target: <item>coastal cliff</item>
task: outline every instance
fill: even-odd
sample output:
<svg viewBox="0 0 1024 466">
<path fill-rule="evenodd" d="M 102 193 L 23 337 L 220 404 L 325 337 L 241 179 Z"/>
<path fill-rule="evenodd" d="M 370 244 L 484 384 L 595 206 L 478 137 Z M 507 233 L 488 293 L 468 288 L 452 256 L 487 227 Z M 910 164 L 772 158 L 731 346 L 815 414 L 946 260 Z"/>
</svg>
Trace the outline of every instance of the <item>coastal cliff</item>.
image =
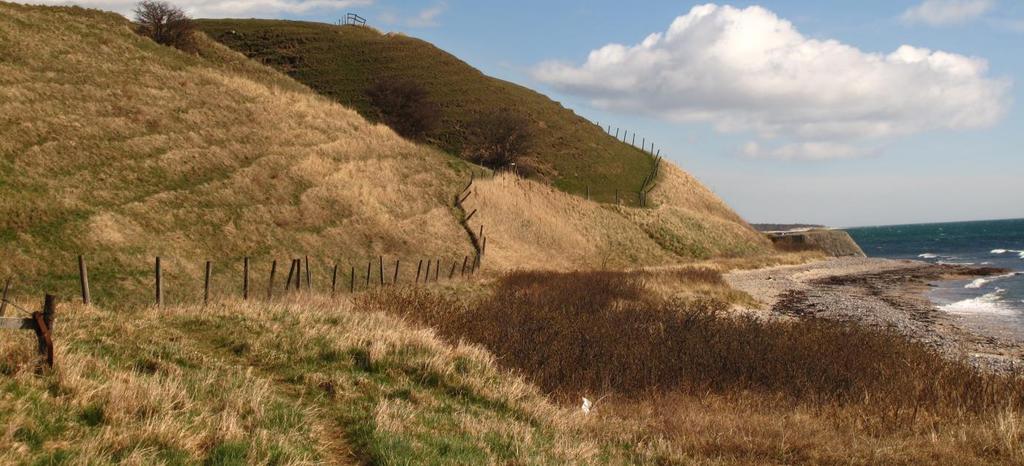
<svg viewBox="0 0 1024 466">
<path fill-rule="evenodd" d="M 811 229 L 813 230 L 765 233 L 779 249 L 788 251 L 811 250 L 820 250 L 828 255 L 836 257 L 866 257 L 865 253 L 847 232 L 842 230 L 822 229 Z"/>
</svg>

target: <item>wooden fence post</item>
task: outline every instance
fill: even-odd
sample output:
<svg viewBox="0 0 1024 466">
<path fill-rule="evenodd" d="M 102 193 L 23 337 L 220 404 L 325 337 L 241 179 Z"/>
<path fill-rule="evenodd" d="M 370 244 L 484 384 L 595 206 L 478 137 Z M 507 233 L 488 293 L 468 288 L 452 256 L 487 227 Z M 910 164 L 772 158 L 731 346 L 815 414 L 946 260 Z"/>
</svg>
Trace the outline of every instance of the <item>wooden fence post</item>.
<svg viewBox="0 0 1024 466">
<path fill-rule="evenodd" d="M 303 259 L 299 258 L 294 259 L 296 265 L 295 284 L 295 291 L 301 291 L 302 271 L 302 260 Z"/>
<path fill-rule="evenodd" d="M 382 288 L 385 284 L 384 275 L 384 271 L 383 256 L 379 256 L 379 279 L 380 285 Z"/>
<path fill-rule="evenodd" d="M 619 190 L 616 189 L 615 192 L 615 203 L 618 204 L 620 203 L 619 196 Z"/>
<path fill-rule="evenodd" d="M 618 140 L 620 128 L 616 128 L 615 137 Z"/>
<path fill-rule="evenodd" d="M 475 209 L 465 218 L 464 222 L 467 223 L 468 223 L 471 218 L 477 213 L 477 209 Z"/>
<path fill-rule="evenodd" d="M 487 241 L 487 237 L 484 237 L 482 243 L 481 251 L 481 255 L 485 254 L 486 252 Z"/>
<path fill-rule="evenodd" d="M 4 317 L 7 304 L 7 299 L 11 281 L 9 276 L 5 281 L 5 283 L 3 291 L 2 298 L 0 298 L 0 317 Z"/>
<path fill-rule="evenodd" d="M 393 285 L 398 285 L 399 275 L 400 259 L 396 259 L 396 263 L 394 273 L 393 281 Z"/>
<path fill-rule="evenodd" d="M 161 261 L 160 257 L 158 255 L 155 259 L 155 299 L 157 307 L 162 307 L 164 302 L 163 295 Z"/>
<path fill-rule="evenodd" d="M 431 266 L 431 259 L 427 259 L 426 271 L 423 282 L 424 284 L 429 283 L 430 274 Z"/>
<path fill-rule="evenodd" d="M 355 265 L 351 266 L 350 275 L 350 293 L 354 293 L 355 275 L 355 270 L 354 266 Z"/>
<path fill-rule="evenodd" d="M 80 278 L 80 282 L 82 301 L 84 305 L 91 305 L 91 298 L 89 286 L 87 267 L 83 255 L 78 255 L 78 261 Z"/>
<path fill-rule="evenodd" d="M 635 139 L 636 133 L 634 132 L 632 139 L 631 145 L 635 147 Z"/>
<path fill-rule="evenodd" d="M 452 266 L 449 274 L 448 279 L 451 280 L 453 279 L 457 264 L 457 260 L 453 260 Z"/>
<path fill-rule="evenodd" d="M 338 265 L 334 264 L 333 268 L 331 286 L 331 295 L 334 296 L 336 291 L 336 286 L 338 270 Z"/>
<path fill-rule="evenodd" d="M 248 300 L 249 292 L 249 265 L 250 267 L 249 257 L 244 257 L 243 262 L 243 300 Z"/>
<path fill-rule="evenodd" d="M 478 240 L 482 238 L 483 238 L 484 228 L 484 227 L 481 223 L 479 230 L 478 237 L 477 235 Z"/>
<path fill-rule="evenodd" d="M 423 264 L 423 260 L 421 259 L 420 259 L 418 264 L 415 282 L 417 284 L 419 284 L 419 281 L 421 274 Z"/>
<path fill-rule="evenodd" d="M 54 323 L 56 303 L 56 297 L 47 293 L 44 298 L 43 312 L 33 312 L 32 317 L 36 324 L 34 329 L 37 336 L 39 353 L 45 356 L 47 364 L 52 369 L 54 365 L 54 353 L 52 337 L 52 331 L 54 327 Z"/>
<path fill-rule="evenodd" d="M 368 262 L 366 274 L 365 285 L 367 289 L 369 288 L 370 284 L 372 269 L 372 260 Z"/>
<path fill-rule="evenodd" d="M 272 261 L 272 266 L 270 271 L 268 288 L 267 295 L 267 300 L 272 299 L 273 295 L 273 287 L 276 271 L 276 263 L 277 265 L 276 259 Z"/>
<path fill-rule="evenodd" d="M 205 264 L 204 287 L 204 291 L 203 304 L 205 305 L 208 303 L 210 284 L 212 272 L 212 262 L 207 260 Z"/>
<path fill-rule="evenodd" d="M 306 279 L 306 284 L 307 290 L 311 290 L 311 286 L 312 279 L 309 259 L 309 255 L 305 256 Z"/>
<path fill-rule="evenodd" d="M 435 262 L 435 274 L 434 281 L 436 282 L 438 281 L 439 273 L 441 266 L 441 259 L 437 259 Z"/>
<path fill-rule="evenodd" d="M 468 256 L 464 256 L 464 260 L 462 264 L 461 275 L 464 276 L 465 276 L 467 264 L 468 262 Z"/>
</svg>

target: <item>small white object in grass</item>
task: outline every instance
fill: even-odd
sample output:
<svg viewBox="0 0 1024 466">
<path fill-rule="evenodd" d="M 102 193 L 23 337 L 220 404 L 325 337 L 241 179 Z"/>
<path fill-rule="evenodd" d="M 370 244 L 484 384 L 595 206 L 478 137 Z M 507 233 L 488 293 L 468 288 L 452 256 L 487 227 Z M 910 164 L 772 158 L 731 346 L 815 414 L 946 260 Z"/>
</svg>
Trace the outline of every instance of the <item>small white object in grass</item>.
<svg viewBox="0 0 1024 466">
<path fill-rule="evenodd" d="M 589 414 L 591 410 L 592 404 L 592 402 L 588 399 L 584 397 L 582 399 L 582 404 L 581 409 L 584 414 Z"/>
</svg>

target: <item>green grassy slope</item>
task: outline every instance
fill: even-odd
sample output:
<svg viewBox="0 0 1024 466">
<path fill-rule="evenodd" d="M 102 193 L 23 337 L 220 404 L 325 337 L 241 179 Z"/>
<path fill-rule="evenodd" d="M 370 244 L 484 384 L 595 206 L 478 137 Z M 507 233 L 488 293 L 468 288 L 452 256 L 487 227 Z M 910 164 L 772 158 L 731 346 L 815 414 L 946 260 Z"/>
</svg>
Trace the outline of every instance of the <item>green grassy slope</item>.
<svg viewBox="0 0 1024 466">
<path fill-rule="evenodd" d="M 383 34 L 371 28 L 273 20 L 200 20 L 199 25 L 209 36 L 250 57 L 271 65 L 321 93 L 366 115 L 373 115 L 364 91 L 382 76 L 398 76 L 421 83 L 442 108 L 443 125 L 431 138 L 438 146 L 451 153 L 458 153 L 464 139 L 463 128 L 477 116 L 491 109 L 514 108 L 528 115 L 536 124 L 537 143 L 529 163 L 539 168 L 543 177 L 568 193 L 584 194 L 589 184 L 592 198 L 606 202 L 614 201 L 615 191 L 636 192 L 652 167 L 652 159 L 638 149 L 615 140 L 598 127 L 543 95 L 520 86 L 487 76 L 455 57 L 424 41 L 398 34 Z M 636 203 L 635 196 L 622 195 L 628 202 Z"/>
</svg>

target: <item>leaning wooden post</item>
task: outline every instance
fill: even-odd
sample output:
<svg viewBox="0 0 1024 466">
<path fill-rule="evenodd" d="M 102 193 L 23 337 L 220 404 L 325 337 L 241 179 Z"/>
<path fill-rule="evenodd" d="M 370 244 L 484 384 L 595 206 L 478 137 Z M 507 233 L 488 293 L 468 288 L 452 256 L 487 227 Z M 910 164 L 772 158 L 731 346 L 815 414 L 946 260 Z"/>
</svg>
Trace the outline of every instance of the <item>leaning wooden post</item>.
<svg viewBox="0 0 1024 466">
<path fill-rule="evenodd" d="M 163 306 L 162 272 L 161 267 L 161 260 L 158 255 L 155 259 L 155 296 L 156 306 L 161 307 Z"/>
<path fill-rule="evenodd" d="M 632 139 L 631 145 L 635 147 L 635 139 L 636 133 L 634 132 Z"/>
<path fill-rule="evenodd" d="M 484 237 L 482 243 L 481 251 L 481 255 L 485 254 L 486 252 L 487 241 L 487 237 Z"/>
<path fill-rule="evenodd" d="M 438 281 L 439 273 L 441 266 L 441 259 L 437 259 L 435 263 L 435 274 L 434 281 L 436 282 Z"/>
<path fill-rule="evenodd" d="M 4 290 L 3 288 L 2 298 L 0 298 L 0 317 L 4 317 L 7 304 L 7 299 L 11 281 L 9 276 L 5 281 Z"/>
<path fill-rule="evenodd" d="M 47 293 L 44 298 L 43 312 L 33 312 L 32 317 L 36 324 L 34 329 L 38 340 L 38 349 L 40 354 L 45 356 L 47 364 L 52 369 L 54 365 L 54 353 L 52 335 L 54 324 L 56 301 L 56 297 Z"/>
<path fill-rule="evenodd" d="M 335 294 L 336 290 L 336 286 L 338 270 L 338 265 L 334 264 L 333 268 L 331 286 L 331 293 L 332 297 Z"/>
<path fill-rule="evenodd" d="M 453 260 L 453 261 L 450 272 L 448 278 L 450 280 L 452 280 L 457 266 L 457 260 Z"/>
<path fill-rule="evenodd" d="M 295 261 L 296 265 L 295 284 L 295 291 L 301 291 L 302 273 L 302 258 L 296 258 Z"/>
<path fill-rule="evenodd" d="M 479 232 L 477 238 L 478 240 L 483 237 L 484 229 L 484 227 L 481 223 L 479 230 Z"/>
<path fill-rule="evenodd" d="M 370 285 L 371 276 L 372 272 L 372 260 L 368 262 L 366 274 L 365 283 L 366 288 L 368 289 Z"/>
<path fill-rule="evenodd" d="M 400 259 L 396 259 L 396 263 L 394 272 L 393 281 L 393 285 L 397 285 L 398 283 L 399 277 L 399 273 Z"/>
<path fill-rule="evenodd" d="M 209 295 L 210 284 L 212 272 L 212 262 L 207 260 L 205 264 L 204 287 L 203 304 L 205 305 L 208 303 Z"/>
<path fill-rule="evenodd" d="M 431 268 L 431 259 L 427 259 L 426 271 L 423 282 L 424 284 L 429 283 L 430 272 Z"/>
<path fill-rule="evenodd" d="M 250 264 L 249 257 L 244 257 L 243 262 L 243 300 L 248 300 L 249 292 L 249 268 Z"/>
<path fill-rule="evenodd" d="M 355 275 L 355 270 L 354 266 L 351 266 L 350 275 L 350 293 L 354 293 Z"/>
<path fill-rule="evenodd" d="M 423 263 L 423 259 L 420 259 L 418 264 L 416 276 L 415 283 L 418 284 L 420 279 Z"/>
<path fill-rule="evenodd" d="M 295 271 L 295 261 L 293 258 L 291 261 L 288 277 L 287 276 L 285 291 L 289 290 L 292 284 L 293 278 Z"/>
<path fill-rule="evenodd" d="M 273 287 L 275 278 L 276 270 L 276 264 L 277 264 L 276 260 L 273 260 L 271 269 L 269 277 L 269 281 L 267 295 L 267 300 L 272 299 L 273 295 Z"/>
<path fill-rule="evenodd" d="M 464 256 L 464 260 L 462 264 L 461 273 L 462 276 L 465 276 L 466 273 L 466 269 L 468 261 L 468 256 Z"/>
<path fill-rule="evenodd" d="M 382 288 L 385 284 L 384 275 L 384 271 L 383 256 L 379 256 L 379 279 L 380 285 Z"/>
<path fill-rule="evenodd" d="M 91 298 L 89 286 L 87 267 L 83 255 L 78 255 L 78 261 L 80 278 L 80 282 L 82 301 L 84 305 L 91 305 Z"/>
</svg>

